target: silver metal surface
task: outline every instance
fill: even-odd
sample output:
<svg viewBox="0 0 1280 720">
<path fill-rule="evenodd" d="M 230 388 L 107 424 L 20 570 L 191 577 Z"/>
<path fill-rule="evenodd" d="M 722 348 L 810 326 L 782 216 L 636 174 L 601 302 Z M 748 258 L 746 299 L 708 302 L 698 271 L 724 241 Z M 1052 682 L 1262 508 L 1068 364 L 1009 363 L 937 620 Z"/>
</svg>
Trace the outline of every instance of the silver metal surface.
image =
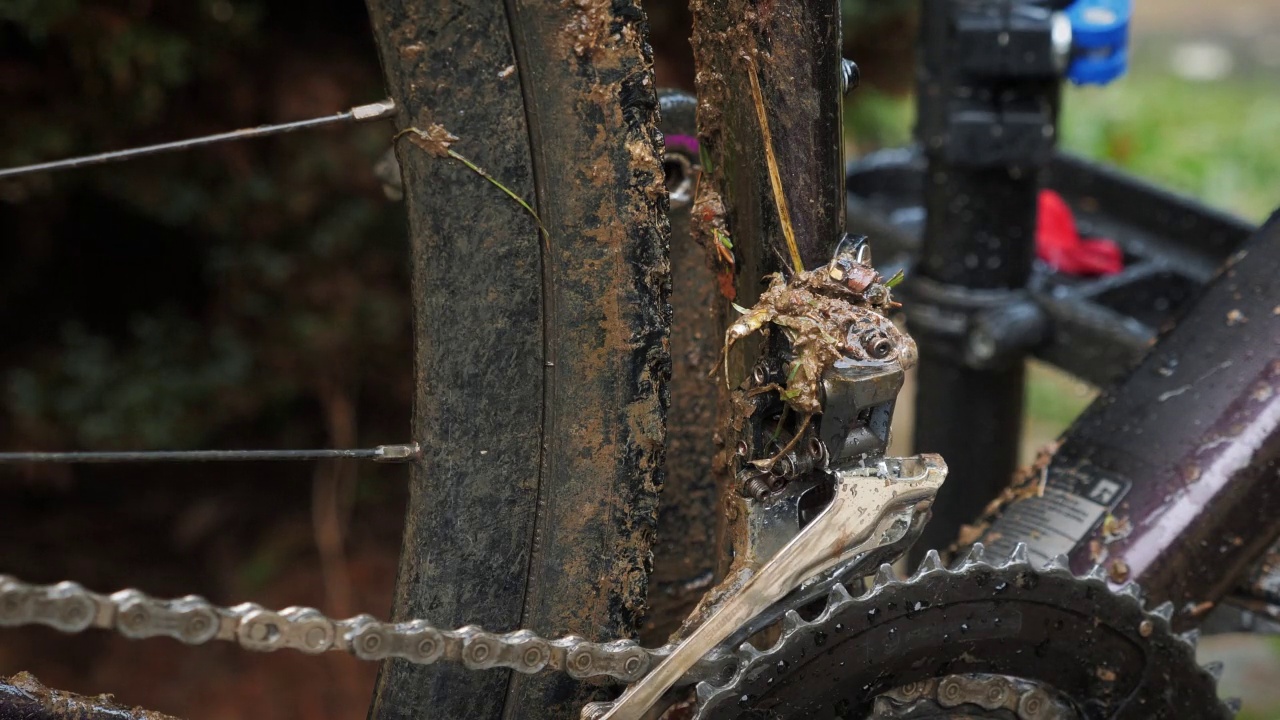
<svg viewBox="0 0 1280 720">
<path fill-rule="evenodd" d="M 472 625 L 454 630 L 436 629 L 423 620 L 387 624 L 365 614 L 342 620 L 330 619 L 314 608 L 290 607 L 277 612 L 249 602 L 230 607 L 219 607 L 198 596 L 159 600 L 133 588 L 108 595 L 92 592 L 71 581 L 50 585 L 34 585 L 0 574 L 0 627 L 44 625 L 70 634 L 95 629 L 113 630 L 130 639 L 169 637 L 194 646 L 217 640 L 235 643 L 245 649 L 264 652 L 291 649 L 311 654 L 335 651 L 348 652 L 363 660 L 378 661 L 395 656 L 421 665 L 450 660 L 471 669 L 508 668 L 524 674 L 556 669 L 576 678 L 607 676 L 626 682 L 636 681 L 671 649 L 648 650 L 629 640 L 598 643 L 574 636 L 547 640 L 528 630 L 497 634 Z M 689 681 L 723 671 L 725 661 L 712 658 L 696 669 Z"/>
<path fill-rule="evenodd" d="M 986 674 L 969 674 L 948 676 L 907 684 L 877 697 L 871 720 L 911 720 L 952 716 L 951 710 L 973 720 L 984 717 L 1000 720 L 1080 720 L 1081 716 L 1063 699 L 1039 684 L 1007 676 Z"/>
<path fill-rule="evenodd" d="M 827 506 L 763 567 L 676 646 L 669 656 L 612 704 L 593 704 L 583 710 L 583 717 L 598 720 L 641 720 L 653 705 L 702 658 L 761 612 L 765 611 L 810 578 L 889 542 L 900 512 L 911 507 L 927 506 L 946 478 L 946 467 L 939 456 L 923 456 L 885 461 L 877 468 L 854 468 L 835 471 L 834 496 Z"/>
<path fill-rule="evenodd" d="M 374 121 L 391 117 L 396 110 L 393 100 L 384 100 L 357 106 L 332 115 L 280 124 L 259 126 L 206 136 L 128 149 L 4 169 L 0 169 L 0 180 L 35 173 L 59 171 L 128 160 L 145 156 L 180 151 L 225 142 L 255 138 L 342 123 Z"/>
<path fill-rule="evenodd" d="M 420 457 L 421 449 L 418 443 L 403 443 L 356 449 L 264 450 L 216 450 L 170 451 L 4 452 L 0 454 L 0 464 L 64 463 L 73 464 L 134 463 L 161 462 L 236 462 L 259 461 L 289 461 L 335 459 L 365 459 L 388 463 L 407 462 Z"/>
<path fill-rule="evenodd" d="M 1073 48 L 1074 34 L 1070 19 L 1064 12 L 1055 12 L 1052 18 L 1051 40 L 1054 64 L 1058 72 L 1065 73 L 1069 66 Z"/>
<path fill-rule="evenodd" d="M 1068 609 L 1144 648 L 1148 670 L 1137 676 L 1157 684 L 1152 696 L 1134 697 L 1134 705 L 1117 715 L 1101 714 L 1097 717 L 1183 718 L 1229 718 L 1239 704 L 1219 701 L 1213 689 L 1219 672 L 1215 667 L 1195 665 L 1196 632 L 1174 635 L 1169 622 L 1173 608 L 1168 603 L 1145 609 L 1141 592 L 1134 583 L 1110 589 L 1101 570 L 1074 577 L 1061 556 L 1042 568 L 1031 565 L 1022 544 L 1009 557 L 989 558 L 980 543 L 948 569 L 933 550 L 909 579 L 899 578 L 887 564 L 880 567 L 870 588 L 855 598 L 843 586 L 830 591 L 824 609 L 809 621 L 789 611 L 773 646 L 762 650 L 747 642 L 738 645 L 736 669 L 730 676 L 706 680 L 697 685 L 698 705 L 694 720 L 766 716 L 780 720 L 810 716 L 817 707 L 830 711 L 832 699 L 808 684 L 832 681 L 856 694 L 860 683 L 851 676 L 870 671 L 872 677 L 897 678 L 919 698 L 931 687 L 946 693 L 942 707 L 955 707 L 976 691 L 974 687 L 955 687 L 954 677 L 914 678 L 894 674 L 924 662 L 917 653 L 894 658 L 895 644 L 868 651 L 857 643 L 863 629 L 888 620 L 886 608 L 908 602 L 907 615 L 893 615 L 913 639 L 913 648 L 933 637 L 939 652 L 948 648 L 960 653 L 968 646 L 953 635 L 949 646 L 943 636 L 952 629 L 931 625 L 939 616 L 913 618 L 909 608 L 954 607 L 980 597 L 984 608 L 996 599 L 990 624 L 981 631 L 988 648 L 1005 648 L 1010 655 L 1001 659 L 1016 668 L 1024 665 L 1019 648 L 996 642 L 991 628 L 1001 628 L 1011 638 L 1021 633 L 1019 602 Z M 1036 719 L 1058 717 L 1040 694 L 1028 695 L 1025 704 L 1021 693 L 1014 711 Z M 1194 687 L 1206 689 L 1185 691 L 1197 700 L 1195 707 L 1164 708 L 1157 704 L 1168 692 Z M 1079 662 L 1093 663 L 1101 673 L 1117 658 L 1087 656 L 1090 638 L 1062 637 L 1059 643 L 1082 642 Z M 803 701 L 790 704 L 773 695 L 765 707 L 756 703 L 773 689 Z M 1063 678 L 1078 678 L 1079 666 L 1069 664 L 1058 669 Z M 1002 695 L 975 704 L 1007 707 L 1009 698 Z M 898 691 L 889 688 L 866 700 L 870 711 L 872 701 Z M 1051 590 L 1071 587 L 1075 601 Z M 949 667 L 949 659 L 929 658 L 933 666 Z M 963 664 L 980 665 L 979 658 L 964 655 Z M 1053 683 L 1034 677 L 1046 693 Z M 843 641 L 842 655 L 832 646 Z M 1003 615 L 1000 602 L 1011 603 Z M 1071 604 L 1090 597 L 1085 606 Z"/>
</svg>

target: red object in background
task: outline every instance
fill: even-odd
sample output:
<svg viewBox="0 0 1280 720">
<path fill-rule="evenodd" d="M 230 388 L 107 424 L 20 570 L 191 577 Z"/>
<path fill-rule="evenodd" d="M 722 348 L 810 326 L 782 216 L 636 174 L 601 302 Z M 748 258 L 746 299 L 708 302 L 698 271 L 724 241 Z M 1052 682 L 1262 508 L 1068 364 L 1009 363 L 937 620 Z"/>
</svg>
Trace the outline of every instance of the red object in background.
<svg viewBox="0 0 1280 720">
<path fill-rule="evenodd" d="M 1043 190 L 1040 195 L 1037 235 L 1037 254 L 1040 259 L 1058 271 L 1066 274 L 1082 276 L 1113 275 L 1123 271 L 1123 252 L 1115 242 L 1105 239 L 1083 239 L 1079 234 L 1073 213 L 1063 198 L 1053 190 Z"/>
</svg>

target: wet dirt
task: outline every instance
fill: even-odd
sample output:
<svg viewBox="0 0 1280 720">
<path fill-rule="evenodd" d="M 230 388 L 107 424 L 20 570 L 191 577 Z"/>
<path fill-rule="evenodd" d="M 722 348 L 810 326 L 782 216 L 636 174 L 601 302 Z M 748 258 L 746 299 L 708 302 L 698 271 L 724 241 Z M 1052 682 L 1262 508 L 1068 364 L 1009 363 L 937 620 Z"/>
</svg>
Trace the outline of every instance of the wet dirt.
<svg viewBox="0 0 1280 720">
<path fill-rule="evenodd" d="M 0 702 L 7 710 L 11 710 L 30 720 L 177 720 L 171 716 L 136 707 L 125 707 L 115 702 L 114 697 L 108 694 L 91 697 L 78 695 L 45 687 L 33 674 L 23 672 L 6 679 L 0 678 Z"/>
<path fill-rule="evenodd" d="M 855 362 L 876 362 L 900 357 L 905 368 L 914 365 L 916 351 L 914 342 L 883 315 L 871 308 L 864 295 L 833 279 L 825 267 L 796 274 L 790 281 L 776 274 L 755 306 L 726 331 L 725 356 L 736 342 L 772 324 L 785 334 L 795 359 L 786 370 L 785 387 L 779 392 L 784 402 L 797 412 L 806 416 L 820 413 L 822 409 L 822 374 L 839 360 L 846 358 Z M 883 346 L 873 345 L 873 338 L 885 339 L 890 344 Z M 873 346 L 887 348 L 873 356 Z"/>
<path fill-rule="evenodd" d="M 717 356 L 722 329 L 712 311 L 717 291 L 712 270 L 707 266 L 703 248 L 690 236 L 689 211 L 673 212 L 670 256 L 672 272 L 672 370 L 667 442 L 667 478 L 662 491 L 648 599 L 649 607 L 640 637 L 644 645 L 661 646 L 678 627 L 713 581 L 716 564 L 716 538 L 719 495 L 711 465 L 715 447 L 716 382 L 709 375 Z"/>
<path fill-rule="evenodd" d="M 1034 461 L 1029 465 L 1017 471 L 1010 483 L 999 496 L 988 504 L 977 522 L 961 526 L 957 539 L 949 548 L 949 552 L 954 553 L 980 540 L 990 543 L 995 541 L 999 538 L 987 532 L 1006 507 L 1019 500 L 1032 497 L 1040 497 L 1044 493 L 1047 470 L 1055 454 L 1061 446 L 1061 441 L 1054 441 L 1039 450 Z"/>
</svg>

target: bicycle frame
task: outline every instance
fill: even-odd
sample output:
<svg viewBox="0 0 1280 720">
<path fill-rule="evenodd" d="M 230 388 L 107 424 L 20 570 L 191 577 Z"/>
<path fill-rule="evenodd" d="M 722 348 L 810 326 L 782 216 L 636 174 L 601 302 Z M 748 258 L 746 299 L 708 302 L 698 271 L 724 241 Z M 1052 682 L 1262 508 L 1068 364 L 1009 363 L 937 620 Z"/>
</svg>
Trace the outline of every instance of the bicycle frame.
<svg viewBox="0 0 1280 720">
<path fill-rule="evenodd" d="M 916 553 L 952 545 L 962 524 L 986 530 L 986 542 L 1006 551 L 1022 540 L 1041 561 L 1067 551 L 1077 572 L 1103 562 L 1116 583 L 1134 579 L 1157 601 L 1169 599 L 1186 611 L 1176 621 L 1185 628 L 1231 591 L 1250 565 L 1280 533 L 1280 502 L 1267 486 L 1275 481 L 1279 434 L 1272 395 L 1277 395 L 1275 336 L 1277 222 L 1256 234 L 1248 224 L 1109 169 L 1053 152 L 1054 131 L 1028 155 L 960 156 L 889 150 L 850 166 L 849 231 L 870 234 L 885 273 L 907 266 L 914 322 L 909 324 L 927 360 L 917 402 L 917 450 L 942 452 L 952 465 L 953 478 Z M 1110 390 L 1066 432 L 1057 453 L 1034 477 L 1035 486 L 986 509 L 1010 478 L 1019 442 L 1024 360 L 1032 354 Z M 1062 280 L 1032 262 L 1038 191 L 1052 186 L 1074 206 L 1084 231 L 1118 239 L 1126 255 L 1127 268 L 1114 278 Z M 957 64 L 947 26 L 952 0 L 926 0 L 920 57 L 939 70 L 921 82 L 950 89 L 921 92 L 921 133 L 945 132 L 951 107 L 940 99 L 969 79 L 944 72 Z M 762 149 L 749 131 L 735 130 L 729 152 L 738 157 L 733 188 L 755 188 L 729 210 L 749 214 L 772 206 Z M 755 288 L 745 267 L 776 267 L 778 237 L 750 222 L 735 250 L 742 266 L 736 288 L 750 299 Z M 976 362 L 965 352 L 973 320 L 985 312 L 1017 331 L 999 336 L 995 361 Z M 997 74 L 986 79 L 993 86 L 1021 80 L 1023 92 L 1047 110 L 1040 122 L 1056 127 L 1058 80 L 1035 75 L 1013 80 Z M 672 498 L 683 517 L 714 523 L 717 509 L 704 489 Z M 694 292 L 714 282 L 701 267 L 676 286 L 676 302 L 697 303 Z M 959 313 L 959 329 L 928 333 L 920 319 Z M 750 109 L 728 105 L 722 122 L 754 128 Z M 663 121 L 667 133 L 692 135 L 688 114 Z M 973 420 L 1006 429 L 975 442 Z M 677 446 L 670 455 L 672 463 L 698 465 L 691 451 Z M 975 249 L 974 237 L 993 236 L 1023 239 Z M 1242 252 L 1249 258 L 1211 283 L 1223 263 L 1238 262 Z M 681 332 L 680 316 L 672 336 L 689 343 L 698 332 Z M 1050 493 L 1021 508 L 1014 501 L 1045 490 Z M 674 423 L 685 414 L 678 395 L 670 412 Z M 965 254 L 981 250 L 977 267 L 966 267 Z M 1153 341 L 1181 315 L 1181 321 L 1152 348 Z M 732 529 L 721 527 L 721 545 L 732 542 Z M 929 294 L 921 291 L 919 277 L 932 278 Z M 942 174 L 951 182 L 927 183 L 923 178 Z M 960 194 L 987 200 L 955 203 Z M 1222 459 L 1210 464 L 1200 453 L 1211 452 Z"/>
<path fill-rule="evenodd" d="M 856 168 L 848 177 L 856 197 L 846 198 L 840 146 L 839 3 L 778 0 L 748 29 L 750 42 L 785 50 L 765 61 L 723 38 L 743 4 L 735 0 L 702 0 L 695 4 L 702 101 L 717 112 L 696 132 L 689 126 L 688 103 L 665 106 L 685 114 L 672 126 L 678 135 L 701 135 L 706 155 L 720 159 L 702 180 L 716 183 L 737 242 L 729 265 L 697 265 L 696 245 L 677 231 L 674 303 L 678 308 L 716 308 L 716 315 L 678 312 L 673 323 L 673 356 L 696 350 L 709 359 L 736 303 L 748 305 L 760 294 L 760 277 L 799 264 L 810 267 L 824 261 L 846 227 L 880 229 L 891 262 L 921 269 L 912 303 L 926 312 L 913 320 L 927 355 L 917 413 L 919 449 L 955 456 L 954 503 L 940 511 L 934 538 L 949 544 L 959 523 L 973 520 L 1011 470 L 1020 417 L 1023 361 L 1034 353 L 1096 381 L 1118 381 L 1068 430 L 1055 454 L 1022 486 L 993 504 L 982 521 L 988 544 L 1000 547 L 1025 540 L 1040 560 L 1067 550 L 1077 571 L 1100 562 L 1115 583 L 1138 580 L 1150 595 L 1178 603 L 1180 626 L 1198 624 L 1207 608 L 1224 598 L 1280 534 L 1280 368 L 1275 343 L 1280 334 L 1280 218 L 1247 239 L 1244 225 L 1119 176 L 1052 155 L 1052 147 L 1038 146 L 1028 155 L 964 158 L 939 152 Z M 1097 195 L 1089 223 L 1114 229 L 1136 268 L 1113 281 L 1061 284 L 1032 263 L 1037 191 L 1047 183 L 1071 189 L 1070 200 Z M 713 484 L 673 482 L 664 498 L 662 527 L 694 524 L 700 534 L 659 548 L 653 593 L 675 598 L 664 612 L 681 619 L 725 562 L 740 526 L 725 518 Z M 928 72 L 922 109 L 922 139 L 951 122 L 946 98 L 966 80 L 946 74 L 949 13 L 961 0 L 925 0 L 924 53 Z M 676 364 L 672 407 L 672 427 L 706 427 L 705 361 Z M 521 424 L 501 407 L 432 409 L 440 417 L 467 412 L 492 425 L 462 441 L 482 444 Z M 978 320 L 1019 331 L 999 338 L 998 362 L 968 354 Z M 1154 212 L 1180 217 L 1160 227 L 1107 206 L 1107 193 L 1130 193 Z M 671 445 L 672 478 L 693 477 L 682 468 L 712 468 L 705 444 Z M 1056 122 L 1057 82 L 1037 75 L 1022 89 L 1042 102 L 1050 127 Z M 484 267 L 437 292 L 437 300 L 481 286 L 510 291 Z M 927 210 L 923 243 L 886 212 L 919 204 Z M 477 583 L 466 606 L 518 619 L 519 607 L 501 604 Z M 453 527 L 426 528 L 435 519 L 423 493 L 413 503 L 410 522 L 424 523 L 420 547 Z M 449 671 L 433 680 L 459 690 L 502 686 Z M 728 361 L 738 380 L 760 347 L 745 343 Z M 985 415 L 999 431 L 975 444 L 969 420 Z M 506 217 L 484 218 L 496 236 L 527 217 L 514 210 Z M 1177 312 L 1183 318 L 1144 354 L 1155 328 Z M 924 326 L 931 311 L 960 318 L 954 329 Z M 537 343 L 537 327 L 514 339 L 495 333 L 497 346 Z M 721 567 L 688 560 L 697 552 L 706 561 L 710 538 L 718 544 Z M 956 212 L 958 195 L 982 198 L 977 211 Z M 518 488 L 496 473 L 491 491 L 515 495 Z M 375 14 L 396 12 L 390 0 L 369 0 Z M 417 360 L 423 374 L 446 360 L 423 356 Z M 420 267 L 429 237 L 414 237 Z M 1007 239 L 994 247 L 977 245 L 983 235 Z M 488 520 L 472 508 L 457 523 Z M 693 229 L 707 225 L 713 218 L 694 212 Z M 806 207 L 789 230 L 788 208 Z M 432 313 L 425 294 L 417 295 L 422 316 Z M 0 684 L 0 711 L 11 691 Z M 846 202 L 858 211 L 846 224 Z M 981 251 L 976 269 L 965 258 Z M 390 700 L 378 714 L 396 714 Z M 410 671 L 388 663 L 385 673 Z M 1084 345 L 1112 343 L 1091 353 Z M 417 426 L 438 420 L 420 414 Z M 922 182 L 943 174 L 950 182 Z M 410 119 L 423 108 L 403 108 Z M 1165 306 L 1151 312 L 1154 296 Z"/>
<path fill-rule="evenodd" d="M 1031 353 L 1098 384 L 1114 384 L 1063 436 L 1057 452 L 1024 489 L 1008 494 L 981 519 L 987 542 L 1005 550 L 1022 540 L 1042 559 L 1068 551 L 1077 571 L 1102 562 L 1113 583 L 1136 579 L 1152 598 L 1176 602 L 1180 627 L 1194 624 L 1233 588 L 1248 567 L 1280 533 L 1280 500 L 1271 488 L 1280 476 L 1279 363 L 1276 350 L 1280 223 L 1274 220 L 1246 242 L 1251 228 L 1239 221 L 1101 167 L 1052 154 L 1052 143 L 1009 139 L 1017 131 L 1051 140 L 1056 122 L 1057 82 L 1013 69 L 987 74 L 963 72 L 965 39 L 955 23 L 961 12 L 981 13 L 1008 6 L 1004 1 L 962 4 L 953 0 L 925 0 L 921 41 L 920 141 L 927 153 L 886 153 L 850 170 L 852 228 L 880 235 L 897 263 L 918 268 L 908 324 L 922 346 L 921 386 L 917 400 L 917 447 L 945 454 L 953 474 L 923 545 L 945 547 L 1009 475 L 1021 425 L 1022 361 Z M 1037 193 L 1046 183 L 1062 191 L 1081 216 L 1085 231 L 1115 237 L 1126 253 L 1127 270 L 1111 279 L 1062 281 L 1031 265 Z M 951 98 L 1014 87 L 1026 104 L 1044 114 L 1009 124 L 993 109 L 980 126 L 1002 126 L 1007 143 L 964 145 L 973 107 L 958 112 Z M 984 358 L 973 351 L 978 328 L 999 330 L 982 338 L 993 346 Z M 974 437 L 973 419 L 1003 431 Z M 1177 325 L 1151 348 L 1157 331 L 1177 320 Z"/>
</svg>

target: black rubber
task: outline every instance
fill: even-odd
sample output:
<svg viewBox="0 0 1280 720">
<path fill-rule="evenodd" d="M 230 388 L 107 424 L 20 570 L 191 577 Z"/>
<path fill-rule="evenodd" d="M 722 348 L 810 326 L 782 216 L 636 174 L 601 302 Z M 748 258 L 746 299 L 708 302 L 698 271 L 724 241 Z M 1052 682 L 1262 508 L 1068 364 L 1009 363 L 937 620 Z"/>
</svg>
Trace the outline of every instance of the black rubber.
<svg viewBox="0 0 1280 720">
<path fill-rule="evenodd" d="M 413 438 L 424 445 L 424 458 L 414 469 L 393 617 L 423 618 L 442 628 L 475 623 L 495 632 L 527 627 L 547 636 L 574 633 L 595 640 L 631 636 L 643 612 L 664 452 L 669 319 L 666 203 L 646 19 L 635 0 L 561 2 L 557 0 L 367 0 L 390 94 L 399 106 L 399 127 L 441 125 L 459 139 L 450 146 L 535 207 L 546 233 L 520 205 L 454 157 L 440 157 L 403 138 L 397 144 L 410 223 L 416 343 Z M 418 667 L 394 660 L 382 668 L 371 712 L 373 718 L 572 718 L 595 690 L 560 675 L 523 676 L 504 670 L 474 672 L 448 665 Z"/>
</svg>

